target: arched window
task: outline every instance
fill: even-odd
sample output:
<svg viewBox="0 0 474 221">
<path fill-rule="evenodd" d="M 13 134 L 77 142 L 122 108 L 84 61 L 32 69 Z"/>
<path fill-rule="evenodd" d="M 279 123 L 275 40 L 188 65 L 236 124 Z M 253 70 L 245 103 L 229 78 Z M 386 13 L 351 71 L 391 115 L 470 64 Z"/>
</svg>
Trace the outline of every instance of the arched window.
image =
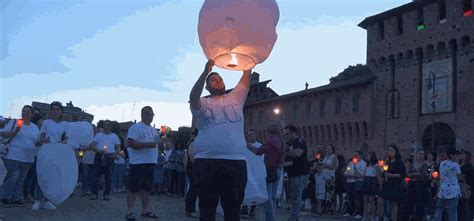
<svg viewBox="0 0 474 221">
<path fill-rule="evenodd" d="M 398 90 L 394 89 L 392 89 L 387 93 L 386 98 L 386 118 L 389 119 L 398 119 L 399 117 L 399 112 L 400 96 Z"/>
</svg>

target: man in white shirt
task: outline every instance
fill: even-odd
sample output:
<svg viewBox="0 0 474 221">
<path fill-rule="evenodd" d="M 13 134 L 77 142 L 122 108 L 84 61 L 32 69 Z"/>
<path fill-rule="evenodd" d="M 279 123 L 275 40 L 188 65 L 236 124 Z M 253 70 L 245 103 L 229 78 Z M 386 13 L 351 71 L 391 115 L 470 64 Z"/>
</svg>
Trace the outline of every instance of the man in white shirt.
<svg viewBox="0 0 474 221">
<path fill-rule="evenodd" d="M 140 192 L 140 195 L 142 203 L 142 210 L 141 217 L 156 219 L 159 217 L 151 211 L 149 207 L 149 196 L 153 185 L 154 169 L 158 159 L 158 145 L 159 137 L 156 129 L 150 126 L 151 123 L 154 117 L 153 108 L 146 106 L 141 109 L 141 116 L 142 120 L 129 128 L 128 133 L 128 151 L 130 167 L 129 170 L 129 177 L 127 203 L 127 220 L 136 220 L 135 216 L 132 211 L 136 195 Z"/>
<path fill-rule="evenodd" d="M 244 153 L 247 149 L 244 134 L 244 125 L 243 108 L 249 89 L 249 82 L 251 70 L 244 71 L 243 75 L 236 87 L 230 92 L 226 94 L 224 81 L 218 73 L 212 72 L 213 61 L 209 60 L 206 65 L 204 70 L 195 84 L 190 94 L 190 107 L 199 133 L 193 144 L 195 148 L 194 174 L 199 190 L 199 201 L 200 221 L 215 221 L 216 209 L 219 199 L 223 208 L 225 220 L 240 220 L 240 208 L 243 201 L 247 179 L 246 163 Z M 205 83 L 211 97 L 201 97 Z"/>
<path fill-rule="evenodd" d="M 357 218 L 355 219 L 360 219 L 363 213 L 363 203 L 362 205 L 363 200 L 362 196 L 363 180 L 363 172 L 365 169 L 367 164 L 361 157 L 362 155 L 360 151 L 354 151 L 353 157 L 349 163 L 344 174 L 347 179 L 346 184 L 348 199 L 352 211 L 349 211 Z"/>
</svg>

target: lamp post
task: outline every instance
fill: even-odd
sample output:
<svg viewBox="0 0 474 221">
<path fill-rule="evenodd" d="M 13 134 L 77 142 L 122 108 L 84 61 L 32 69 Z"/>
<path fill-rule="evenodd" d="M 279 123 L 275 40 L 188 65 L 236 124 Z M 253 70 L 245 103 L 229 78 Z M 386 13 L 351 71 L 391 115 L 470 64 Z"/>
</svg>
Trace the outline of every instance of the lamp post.
<svg viewBox="0 0 474 221">
<path fill-rule="evenodd" d="M 435 88 L 436 88 L 436 76 L 434 72 L 432 70 L 429 74 L 428 84 L 427 86 L 429 90 L 432 90 L 431 102 L 432 112 L 432 130 L 431 151 L 434 151 L 435 149 L 435 118 L 436 104 L 436 100 L 437 96 Z"/>
</svg>

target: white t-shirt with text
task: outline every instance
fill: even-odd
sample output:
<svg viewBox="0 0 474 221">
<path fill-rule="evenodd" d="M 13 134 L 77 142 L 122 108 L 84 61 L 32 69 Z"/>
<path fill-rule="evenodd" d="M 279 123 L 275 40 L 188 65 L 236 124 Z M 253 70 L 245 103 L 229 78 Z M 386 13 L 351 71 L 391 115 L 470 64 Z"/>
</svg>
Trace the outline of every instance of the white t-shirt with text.
<svg viewBox="0 0 474 221">
<path fill-rule="evenodd" d="M 230 93 L 217 97 L 200 98 L 201 108 L 198 110 L 191 109 L 193 116 L 196 120 L 196 126 L 199 132 L 193 144 L 195 148 L 195 159 L 210 159 L 245 160 L 246 142 L 244 135 L 244 124 L 243 107 L 248 93 L 248 89 L 243 84 L 239 83 Z"/>
</svg>

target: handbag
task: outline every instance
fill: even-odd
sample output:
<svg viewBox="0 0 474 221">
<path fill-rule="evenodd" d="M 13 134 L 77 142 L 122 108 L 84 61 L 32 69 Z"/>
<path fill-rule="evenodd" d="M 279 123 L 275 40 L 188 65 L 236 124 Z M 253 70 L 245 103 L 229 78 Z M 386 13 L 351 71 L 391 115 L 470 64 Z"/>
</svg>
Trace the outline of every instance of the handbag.
<svg viewBox="0 0 474 221">
<path fill-rule="evenodd" d="M 467 184 L 463 182 L 461 183 L 459 183 L 461 195 L 461 198 L 466 199 L 470 199 L 471 193 L 471 187 Z"/>
</svg>

